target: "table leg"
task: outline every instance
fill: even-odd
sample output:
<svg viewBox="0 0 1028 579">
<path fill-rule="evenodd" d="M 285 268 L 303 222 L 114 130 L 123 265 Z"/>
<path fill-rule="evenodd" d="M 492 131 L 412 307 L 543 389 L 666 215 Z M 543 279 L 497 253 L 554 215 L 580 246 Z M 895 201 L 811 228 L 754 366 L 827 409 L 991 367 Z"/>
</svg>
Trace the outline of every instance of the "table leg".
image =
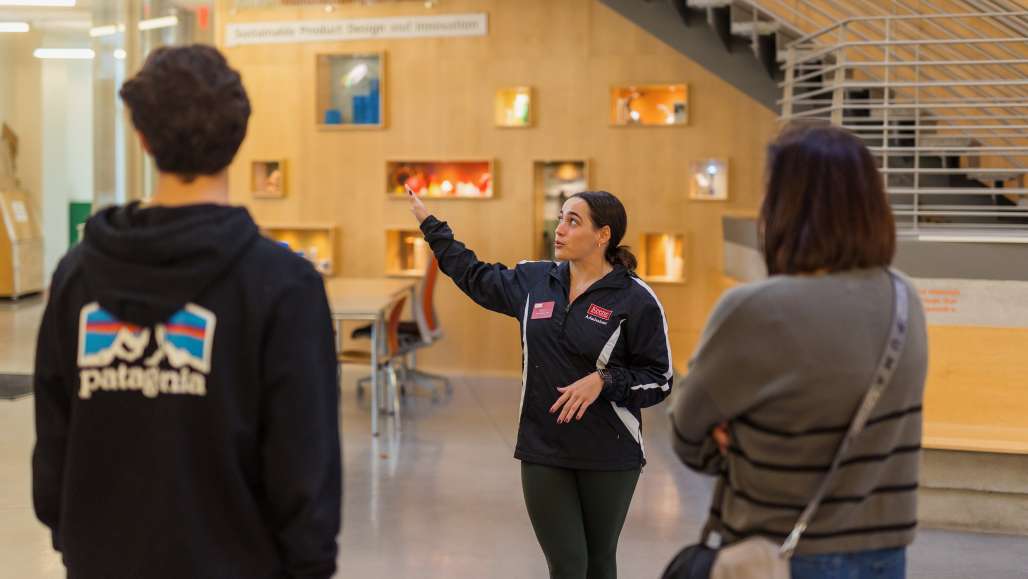
<svg viewBox="0 0 1028 579">
<path fill-rule="evenodd" d="M 378 420 L 380 411 L 379 406 L 378 354 L 379 348 L 379 333 L 382 315 L 378 315 L 372 324 L 371 331 L 371 352 L 370 377 L 371 381 L 370 385 L 371 389 L 371 424 L 372 436 L 379 436 Z"/>
</svg>

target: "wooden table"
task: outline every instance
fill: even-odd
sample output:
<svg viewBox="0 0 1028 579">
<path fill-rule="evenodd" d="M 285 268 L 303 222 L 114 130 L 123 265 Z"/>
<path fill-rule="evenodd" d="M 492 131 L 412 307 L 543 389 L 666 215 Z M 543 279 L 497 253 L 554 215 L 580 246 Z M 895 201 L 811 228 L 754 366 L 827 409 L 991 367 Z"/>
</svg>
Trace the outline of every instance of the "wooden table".
<svg viewBox="0 0 1028 579">
<path fill-rule="evenodd" d="M 337 327 L 337 351 L 342 344 L 341 321 L 371 321 L 371 358 L 370 362 L 371 396 L 371 428 L 373 437 L 379 434 L 378 424 L 379 407 L 378 394 L 378 363 L 380 350 L 385 342 L 383 333 L 386 311 L 399 295 L 405 292 L 411 293 L 409 300 L 413 308 L 416 279 L 382 278 L 335 278 L 326 280 L 326 288 L 333 320 Z"/>
</svg>

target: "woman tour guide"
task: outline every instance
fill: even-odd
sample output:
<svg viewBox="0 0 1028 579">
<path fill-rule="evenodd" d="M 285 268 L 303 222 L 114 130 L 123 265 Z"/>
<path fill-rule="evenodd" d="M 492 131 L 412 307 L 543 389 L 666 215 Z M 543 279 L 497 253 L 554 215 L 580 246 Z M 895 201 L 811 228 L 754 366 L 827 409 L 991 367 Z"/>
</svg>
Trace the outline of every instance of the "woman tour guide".
<svg viewBox="0 0 1028 579">
<path fill-rule="evenodd" d="M 636 258 L 620 244 L 627 227 L 626 209 L 614 195 L 606 192 L 583 192 L 569 198 L 563 205 L 555 235 L 555 261 L 522 262 L 513 268 L 482 262 L 458 240 L 446 223 L 431 215 L 415 194 L 408 189 L 412 210 L 443 271 L 475 302 L 490 310 L 516 318 L 520 324 L 523 354 L 523 385 L 515 457 L 521 461 L 522 483 L 527 509 L 553 579 L 608 579 L 616 577 L 616 546 L 645 458 L 642 440 L 640 409 L 662 402 L 671 391 L 673 370 L 665 314 L 654 292 L 634 274 Z"/>
</svg>

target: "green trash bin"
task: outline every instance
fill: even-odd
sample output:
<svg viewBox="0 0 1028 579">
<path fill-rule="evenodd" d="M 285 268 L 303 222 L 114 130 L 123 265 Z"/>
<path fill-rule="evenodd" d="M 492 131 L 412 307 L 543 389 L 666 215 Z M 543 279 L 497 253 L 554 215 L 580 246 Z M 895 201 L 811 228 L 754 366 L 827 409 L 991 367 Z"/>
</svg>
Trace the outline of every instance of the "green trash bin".
<svg viewBox="0 0 1028 579">
<path fill-rule="evenodd" d="M 69 247 L 73 247 L 80 241 L 82 228 L 85 223 L 91 215 L 92 207 L 92 202 L 83 202 L 73 201 L 69 203 L 69 222 L 70 226 L 69 235 Z"/>
</svg>

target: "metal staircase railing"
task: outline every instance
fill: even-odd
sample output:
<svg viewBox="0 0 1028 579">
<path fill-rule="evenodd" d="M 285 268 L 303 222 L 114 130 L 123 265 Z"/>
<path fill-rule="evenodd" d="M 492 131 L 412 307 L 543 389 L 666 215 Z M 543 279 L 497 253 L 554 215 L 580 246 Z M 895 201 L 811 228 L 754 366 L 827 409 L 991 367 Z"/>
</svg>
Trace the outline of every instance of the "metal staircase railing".
<svg viewBox="0 0 1028 579">
<path fill-rule="evenodd" d="M 828 121 L 847 128 L 863 138 L 880 163 L 901 234 L 914 234 L 921 238 L 1028 242 L 1028 7 L 1023 0 L 635 0 L 642 5 L 670 4 L 687 29 L 702 16 L 729 53 L 747 44 L 773 82 L 778 80 L 782 120 L 806 119 Z M 753 88 L 757 84 L 735 82 L 768 104 L 774 84 Z M 631 0 L 602 0 L 623 7 Z"/>
<path fill-rule="evenodd" d="M 795 40 L 786 50 L 786 79 L 783 85 L 783 120 L 823 120 L 852 129 L 865 139 L 881 163 L 900 231 L 935 238 L 949 236 L 1028 241 L 1028 36 L 1028 12 L 1008 10 L 1001 0 L 951 0 L 948 5 L 996 10 L 970 13 L 918 13 L 902 0 L 891 3 L 907 13 L 840 18 L 848 10 L 877 5 L 866 1 L 820 0 L 816 3 L 777 0 L 747 1 L 799 28 L 830 19 L 835 23 Z M 919 2 L 921 11 L 938 5 L 927 0 Z"/>
</svg>

